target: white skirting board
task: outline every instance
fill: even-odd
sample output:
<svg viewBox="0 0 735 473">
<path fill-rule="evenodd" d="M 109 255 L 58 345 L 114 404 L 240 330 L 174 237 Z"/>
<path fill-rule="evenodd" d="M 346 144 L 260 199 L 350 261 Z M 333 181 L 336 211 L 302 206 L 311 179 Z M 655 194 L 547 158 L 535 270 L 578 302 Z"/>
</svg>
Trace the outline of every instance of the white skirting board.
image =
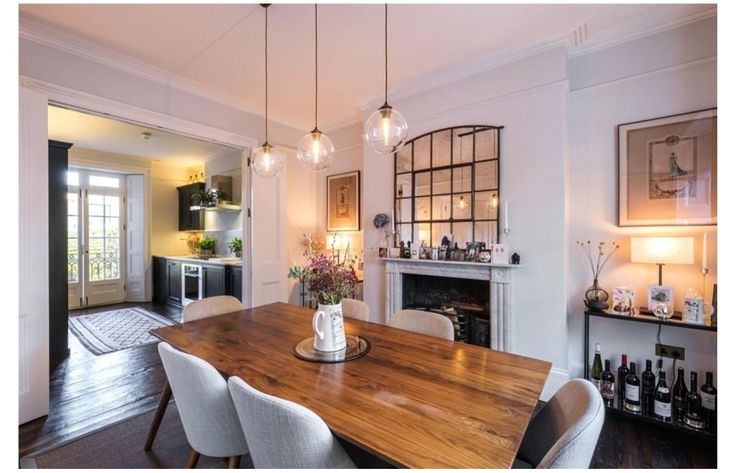
<svg viewBox="0 0 735 473">
<path fill-rule="evenodd" d="M 548 378 L 540 397 L 540 400 L 547 402 L 556 392 L 560 388 L 571 379 L 571 378 L 568 372 L 564 370 L 552 367 Z"/>
</svg>

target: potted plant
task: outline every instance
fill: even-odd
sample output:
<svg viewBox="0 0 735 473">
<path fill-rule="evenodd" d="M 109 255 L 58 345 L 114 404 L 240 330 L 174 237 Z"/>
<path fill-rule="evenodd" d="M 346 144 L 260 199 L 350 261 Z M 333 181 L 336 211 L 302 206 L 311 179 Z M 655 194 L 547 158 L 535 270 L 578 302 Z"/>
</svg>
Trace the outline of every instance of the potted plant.
<svg viewBox="0 0 735 473">
<path fill-rule="evenodd" d="M 206 256 L 210 256 L 214 253 L 214 249 L 216 244 L 216 240 L 212 236 L 208 235 L 200 240 L 199 244 L 200 254 Z"/>
<path fill-rule="evenodd" d="M 192 193 L 191 197 L 193 205 L 197 205 L 203 208 L 215 207 L 218 202 L 225 202 L 229 198 L 228 194 L 218 189 L 197 189 Z"/>
<path fill-rule="evenodd" d="M 236 256 L 236 257 L 241 258 L 242 254 L 242 242 L 241 238 L 237 237 L 234 237 L 229 243 L 228 245 L 230 250 L 234 252 Z"/>
</svg>

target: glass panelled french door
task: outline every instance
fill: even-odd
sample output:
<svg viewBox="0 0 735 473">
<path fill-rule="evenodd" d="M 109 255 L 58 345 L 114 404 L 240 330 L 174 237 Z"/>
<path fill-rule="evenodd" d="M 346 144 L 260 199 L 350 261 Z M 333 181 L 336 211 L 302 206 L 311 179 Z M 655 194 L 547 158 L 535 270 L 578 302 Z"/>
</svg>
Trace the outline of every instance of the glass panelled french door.
<svg viewBox="0 0 735 473">
<path fill-rule="evenodd" d="M 90 171 L 76 170 L 69 173 L 77 173 L 78 186 L 75 193 L 70 185 L 68 196 L 68 270 L 69 308 L 117 303 L 125 301 L 125 237 L 124 224 L 125 197 L 123 191 L 123 177 Z M 76 179 L 70 177 L 70 183 Z"/>
</svg>

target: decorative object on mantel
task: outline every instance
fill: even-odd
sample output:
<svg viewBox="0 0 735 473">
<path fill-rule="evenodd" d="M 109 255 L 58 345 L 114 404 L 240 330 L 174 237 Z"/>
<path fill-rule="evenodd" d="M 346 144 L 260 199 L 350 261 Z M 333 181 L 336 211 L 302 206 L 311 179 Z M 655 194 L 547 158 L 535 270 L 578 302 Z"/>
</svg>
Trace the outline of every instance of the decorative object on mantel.
<svg viewBox="0 0 735 473">
<path fill-rule="evenodd" d="M 507 244 L 496 243 L 491 245 L 491 250 L 492 254 L 491 259 L 493 263 L 502 264 L 509 264 L 509 249 Z"/>
<path fill-rule="evenodd" d="M 315 92 L 314 129 L 302 137 L 299 142 L 297 148 L 297 160 L 308 169 L 315 171 L 320 171 L 328 168 L 333 165 L 335 158 L 335 149 L 331 139 L 319 130 L 318 125 L 318 5 L 314 4 L 314 10 L 315 72 Z"/>
<path fill-rule="evenodd" d="M 479 254 L 479 261 L 483 263 L 487 263 L 491 262 L 491 251 L 489 250 L 481 250 Z"/>
<path fill-rule="evenodd" d="M 360 231 L 360 170 L 336 175 L 327 176 L 327 232 L 346 231 Z"/>
<path fill-rule="evenodd" d="M 388 103 L 388 4 L 386 3 L 384 9 L 384 57 L 385 73 L 384 82 L 385 86 L 384 91 L 384 104 L 367 119 L 364 130 L 363 137 L 366 144 L 375 152 L 384 155 L 392 154 L 399 150 L 404 144 L 408 129 L 407 122 L 401 113 L 391 107 Z"/>
<path fill-rule="evenodd" d="M 692 288 L 691 288 L 686 291 L 684 301 L 684 308 L 682 312 L 682 320 L 691 323 L 704 324 L 707 316 L 711 318 L 714 312 L 714 306 L 705 302 L 703 296 L 699 292 Z M 705 306 L 709 306 L 709 308 L 705 310 Z"/>
<path fill-rule="evenodd" d="M 694 245 L 692 237 L 631 237 L 631 262 L 636 263 L 658 264 L 658 284 L 649 286 L 648 306 L 640 309 L 640 314 L 653 314 L 653 306 L 661 301 L 671 306 L 669 312 L 674 313 L 673 300 L 673 288 L 669 286 L 663 286 L 663 264 L 694 264 Z"/>
<path fill-rule="evenodd" d="M 265 98 L 265 139 L 263 143 L 252 155 L 252 166 L 255 173 L 261 177 L 276 177 L 281 173 L 284 163 L 284 155 L 271 146 L 268 141 L 268 8 L 271 4 L 260 4 L 264 8 L 265 24 L 264 31 L 265 39 L 264 44 Z"/>
<path fill-rule="evenodd" d="M 618 226 L 682 225 L 717 225 L 717 109 L 710 109 L 695 112 L 618 125 L 618 149 L 619 181 L 618 198 L 619 207 Z"/>
<path fill-rule="evenodd" d="M 520 260 L 520 255 L 516 252 L 514 252 L 512 256 L 511 254 L 511 264 L 517 265 L 520 264 L 521 258 Z"/>
<path fill-rule="evenodd" d="M 606 247 L 606 242 L 601 241 L 594 250 L 590 241 L 577 241 L 577 244 L 584 250 L 589 262 L 593 277 L 593 284 L 585 291 L 585 305 L 592 310 L 604 310 L 608 308 L 609 293 L 600 287 L 598 279 L 607 262 L 620 246 L 614 240 L 610 245 Z M 596 251 L 595 252 L 597 256 L 593 257 L 592 251 Z"/>
</svg>

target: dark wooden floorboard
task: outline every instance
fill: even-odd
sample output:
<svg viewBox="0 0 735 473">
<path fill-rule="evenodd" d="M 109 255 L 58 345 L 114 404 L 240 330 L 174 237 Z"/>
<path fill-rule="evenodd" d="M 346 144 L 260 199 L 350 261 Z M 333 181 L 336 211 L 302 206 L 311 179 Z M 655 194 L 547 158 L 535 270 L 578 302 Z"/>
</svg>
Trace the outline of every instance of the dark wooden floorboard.
<svg viewBox="0 0 735 473">
<path fill-rule="evenodd" d="M 19 426 L 19 445 L 20 457 L 73 439 L 98 429 L 155 409 L 165 381 L 165 376 L 155 344 L 145 345 L 103 355 L 95 356 L 84 348 L 74 335 L 69 334 L 71 356 L 53 371 L 50 378 L 50 394 L 51 412 L 49 416 Z M 639 424 L 629 419 L 608 415 L 601 433 L 591 467 L 597 468 L 716 468 L 716 447 L 698 439 L 647 424 Z M 80 315 L 124 307 L 140 306 L 177 322 L 181 322 L 181 310 L 173 307 L 142 303 L 126 304 L 73 311 L 70 316 Z M 141 439 L 141 453 L 145 439 L 144 435 Z"/>
</svg>

